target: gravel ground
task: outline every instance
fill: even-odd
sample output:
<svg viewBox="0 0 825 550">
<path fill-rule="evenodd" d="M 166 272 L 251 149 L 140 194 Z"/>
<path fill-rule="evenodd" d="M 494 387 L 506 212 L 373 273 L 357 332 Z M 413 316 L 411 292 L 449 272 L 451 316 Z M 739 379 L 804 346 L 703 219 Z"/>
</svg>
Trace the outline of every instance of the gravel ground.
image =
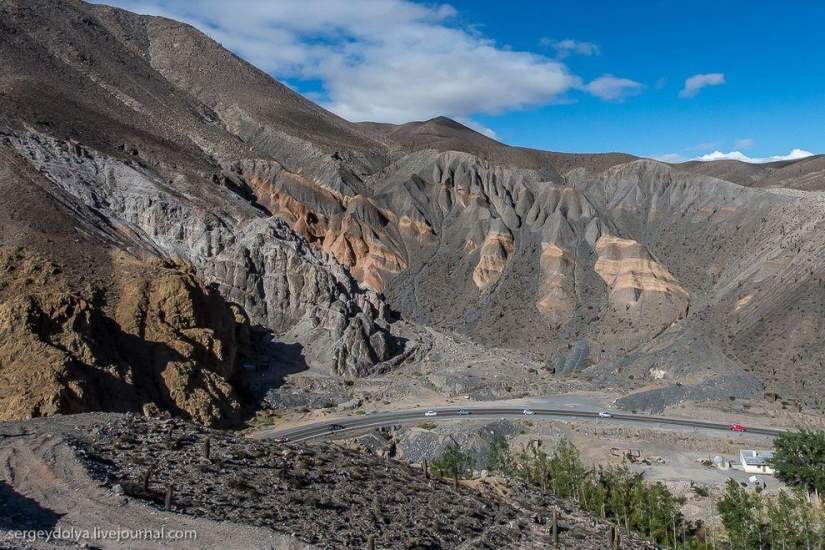
<svg viewBox="0 0 825 550">
<path fill-rule="evenodd" d="M 374 534 L 378 548 L 418 549 L 455 548 L 547 548 L 548 537 L 547 517 L 556 509 L 561 515 L 562 546 L 567 549 L 603 549 L 609 526 L 576 507 L 515 480 L 484 480 L 460 483 L 457 490 L 450 482 L 424 478 L 423 472 L 404 463 L 379 458 L 333 444 L 324 444 L 310 448 L 242 438 L 173 420 L 122 418 L 95 427 L 88 437 L 78 437 L 74 444 L 97 480 L 109 488 L 119 485 L 127 495 L 162 505 L 167 485 L 174 486 L 173 510 L 182 514 L 270 528 L 295 535 L 297 539 L 326 548 L 364 548 L 367 534 Z M 626 540 L 625 548 L 645 548 L 648 544 L 632 536 Z M 210 436 L 210 459 L 203 457 L 203 440 Z M 150 483 L 144 491 L 142 480 L 151 469 Z"/>
<path fill-rule="evenodd" d="M 616 400 L 616 406 L 625 410 L 635 410 L 656 413 L 660 413 L 668 407 L 680 404 L 686 401 L 700 402 L 705 401 L 719 401 L 732 398 L 749 398 L 760 393 L 763 388 L 755 377 L 746 373 L 742 373 L 712 378 L 697 384 L 671 385 L 663 388 L 637 392 Z"/>
</svg>

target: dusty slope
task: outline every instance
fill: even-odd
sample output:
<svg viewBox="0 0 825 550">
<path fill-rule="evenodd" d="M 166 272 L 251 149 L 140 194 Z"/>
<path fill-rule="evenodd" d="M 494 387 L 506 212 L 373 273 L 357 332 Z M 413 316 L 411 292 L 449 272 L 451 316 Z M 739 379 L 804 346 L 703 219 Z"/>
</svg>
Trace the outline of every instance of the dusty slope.
<svg viewBox="0 0 825 550">
<path fill-rule="evenodd" d="M 405 549 L 476 548 L 538 549 L 547 547 L 548 533 L 547 517 L 555 509 L 560 513 L 560 543 L 570 550 L 602 549 L 609 524 L 570 504 L 516 481 L 493 484 L 464 484 L 456 491 L 448 481 L 427 480 L 421 471 L 401 463 L 334 446 L 313 448 L 250 440 L 180 422 L 115 415 L 82 415 L 70 417 L 0 424 L 0 490 L 16 502 L 25 503 L 46 530 L 54 527 L 122 527 L 198 529 L 197 545 L 170 545 L 183 548 L 301 548 L 299 541 L 312 541 L 326 548 L 363 548 L 367 534 L 374 534 L 379 548 Z M 156 502 L 169 482 L 174 484 L 173 514 L 142 503 L 141 498 Z M 633 534 L 623 537 L 623 547 L 637 549 L 652 547 Z M 153 462 L 158 463 L 145 494 L 139 479 Z M 137 497 L 127 499 L 108 490 L 117 484 Z M 202 440 L 209 435 L 211 461 L 202 456 Z M 20 518 L 3 517 L 6 510 L 0 502 L 0 528 Z M 279 533 L 295 533 L 294 539 Z"/>
<path fill-rule="evenodd" d="M 133 539 L 123 543 L 96 539 L 80 541 L 94 548 L 119 548 L 154 549 L 160 546 L 175 548 L 245 548 L 291 550 L 311 548 L 291 537 L 276 533 L 270 529 L 165 512 L 138 500 L 127 499 L 113 493 L 89 475 L 88 466 L 79 458 L 75 449 L 67 443 L 67 436 L 87 434 L 93 426 L 115 421 L 120 417 L 113 415 L 85 415 L 24 423 L 3 423 L 0 432 L 0 530 L 55 530 L 79 532 L 97 530 L 194 530 L 198 534 L 195 541 L 165 541 Z M 33 542 L 0 538 L 0 548 L 77 548 L 77 542 L 41 541 Z"/>
<path fill-rule="evenodd" d="M 571 169 L 583 167 L 591 171 L 601 171 L 611 166 L 634 160 L 632 155 L 618 153 L 596 154 L 581 154 L 559 153 L 516 147 L 507 146 L 446 117 L 437 117 L 427 121 L 417 121 L 399 125 L 365 122 L 356 124 L 358 127 L 385 137 L 402 146 L 407 151 L 423 150 L 452 151 L 464 152 L 483 159 L 493 164 L 518 166 L 539 171 L 544 179 L 549 180 Z"/>
<path fill-rule="evenodd" d="M 786 187 L 804 190 L 820 191 L 825 190 L 825 155 L 815 155 L 801 160 L 757 164 L 753 164 L 730 160 L 710 162 L 702 162 L 694 161 L 681 164 L 677 167 L 692 173 L 708 175 L 746 186 L 751 186 L 764 188 L 777 187 Z"/>
</svg>

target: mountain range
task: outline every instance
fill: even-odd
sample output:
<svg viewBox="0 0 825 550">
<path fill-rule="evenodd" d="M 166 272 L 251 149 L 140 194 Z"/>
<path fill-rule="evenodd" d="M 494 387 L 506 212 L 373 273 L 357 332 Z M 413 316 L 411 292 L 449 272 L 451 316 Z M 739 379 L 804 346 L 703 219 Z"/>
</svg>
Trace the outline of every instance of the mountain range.
<svg viewBox="0 0 825 550">
<path fill-rule="evenodd" d="M 825 157 L 755 165 L 733 161 L 669 164 L 624 154 L 566 154 L 506 146 L 445 117 L 399 125 L 348 122 L 316 105 L 184 23 L 71 0 L 0 0 L 0 404 L 0 420 L 95 410 L 164 410 L 208 424 L 237 423 L 247 405 L 236 384 L 243 363 L 278 362 L 280 355 L 295 348 L 308 369 L 320 376 L 349 379 L 388 372 L 415 359 L 421 347 L 409 325 L 461 335 L 482 346 L 517 349 L 547 364 L 559 376 L 583 370 L 594 385 L 621 374 L 641 392 L 695 400 L 721 392 L 722 396 L 781 395 L 818 408 L 825 386 L 823 372 Z"/>
</svg>

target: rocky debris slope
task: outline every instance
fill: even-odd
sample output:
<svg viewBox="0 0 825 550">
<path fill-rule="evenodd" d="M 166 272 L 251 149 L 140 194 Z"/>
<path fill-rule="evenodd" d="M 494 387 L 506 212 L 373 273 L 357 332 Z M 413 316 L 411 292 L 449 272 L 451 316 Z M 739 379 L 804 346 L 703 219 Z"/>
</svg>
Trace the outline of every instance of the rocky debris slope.
<svg viewBox="0 0 825 550">
<path fill-rule="evenodd" d="M 231 380 L 238 374 L 240 350 L 249 345 L 249 322 L 238 309 L 226 303 L 217 293 L 208 291 L 194 276 L 173 266 L 156 266 L 153 278 L 138 277 L 126 283 L 118 295 L 96 286 L 83 291 L 70 290 L 62 267 L 21 249 L 0 250 L 0 420 L 102 410 L 165 410 L 205 424 L 231 424 L 240 421 L 241 406 Z M 107 300 L 117 300 L 110 309 L 106 305 Z"/>
<path fill-rule="evenodd" d="M 456 444 L 473 458 L 475 472 L 486 476 L 489 465 L 491 445 L 498 438 L 509 438 L 525 430 L 525 426 L 517 422 L 500 420 L 496 421 L 457 422 L 444 425 L 423 423 L 418 426 L 407 426 L 381 427 L 346 442 L 352 446 L 382 457 L 392 458 L 418 464 L 425 459 L 431 462 L 441 458 L 449 446 Z"/>
<path fill-rule="evenodd" d="M 421 471 L 399 462 L 382 459 L 333 445 L 324 445 L 310 448 L 241 438 L 177 421 L 122 417 L 105 422 L 87 423 L 85 430 L 70 435 L 71 444 L 96 480 L 109 489 L 117 486 L 129 496 L 162 505 L 168 484 L 173 486 L 172 509 L 183 517 L 197 517 L 271 528 L 323 547 L 364 548 L 367 535 L 374 535 L 378 547 L 395 549 L 454 548 L 547 548 L 549 537 L 547 519 L 554 509 L 560 513 L 560 541 L 564 548 L 585 550 L 604 547 L 609 525 L 571 505 L 514 480 L 462 483 L 456 490 L 449 481 L 427 480 Z M 648 548 L 645 542 L 634 535 L 623 539 L 623 548 Z M 202 454 L 205 437 L 211 438 L 209 459 Z M 147 490 L 143 491 L 143 478 L 151 468 Z"/>
<path fill-rule="evenodd" d="M 668 386 L 663 388 L 641 391 L 620 398 L 615 401 L 615 405 L 626 410 L 639 411 L 660 414 L 668 407 L 681 404 L 689 401 L 698 402 L 733 400 L 737 398 L 750 398 L 758 395 L 763 388 L 756 378 L 744 373 L 739 375 L 720 376 L 695 384 L 681 384 Z"/>
<path fill-rule="evenodd" d="M 308 550 L 315 548 L 290 536 L 277 533 L 271 529 L 162 511 L 157 506 L 115 493 L 90 476 L 90 459 L 68 438 L 84 437 L 99 427 L 118 422 L 122 415 L 96 413 L 0 423 L 0 527 L 4 535 L 0 540 L 0 548 L 48 550 L 83 547 L 104 549 L 133 548 L 137 550 L 153 550 L 165 546 L 192 548 L 242 548 L 266 550 Z M 47 540 L 44 535 L 35 540 L 4 537 L 7 531 L 27 530 L 46 532 L 60 531 L 63 537 L 90 535 L 79 540 Z M 185 540 L 170 540 L 170 530 L 196 533 L 196 538 L 187 535 Z M 124 530 L 138 535 L 119 541 L 107 533 Z M 166 539 L 150 538 L 143 535 L 147 530 L 152 533 L 167 532 Z M 95 530 L 104 535 L 94 537 Z"/>
<path fill-rule="evenodd" d="M 761 191 L 705 176 L 698 176 L 652 161 L 642 160 L 610 169 L 597 176 L 581 172 L 568 174 L 568 179 L 590 197 L 600 209 L 606 209 L 630 237 L 645 245 L 691 295 L 690 309 L 682 322 L 668 328 L 657 338 L 631 352 L 633 374 L 651 381 L 698 383 L 704 377 L 731 373 L 755 377 L 767 389 L 800 397 L 813 407 L 821 405 L 813 387 L 825 388 L 818 357 L 823 348 L 811 335 L 822 327 L 821 308 L 825 287 L 822 273 L 825 250 L 821 229 L 825 221 L 820 193 L 789 190 Z M 616 362 L 625 362 L 629 357 L 619 357 Z"/>
</svg>

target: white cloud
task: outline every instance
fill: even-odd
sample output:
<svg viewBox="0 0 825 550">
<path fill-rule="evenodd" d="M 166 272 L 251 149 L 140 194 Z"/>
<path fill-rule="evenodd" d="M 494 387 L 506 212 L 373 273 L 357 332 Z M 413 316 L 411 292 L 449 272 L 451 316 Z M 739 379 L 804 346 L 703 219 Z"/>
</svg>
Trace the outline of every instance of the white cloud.
<svg viewBox="0 0 825 550">
<path fill-rule="evenodd" d="M 732 151 L 728 153 L 723 153 L 718 150 L 698 157 L 689 158 L 680 153 L 671 153 L 646 157 L 659 161 L 669 163 L 679 163 L 691 161 L 698 161 L 707 162 L 723 160 L 734 160 L 749 163 L 757 164 L 781 161 L 797 160 L 813 156 L 813 153 L 800 149 L 794 149 L 787 155 L 778 155 L 766 157 L 749 157 L 745 155 L 740 151 Z M 696 150 L 695 147 L 685 149 L 685 151 Z"/>
<path fill-rule="evenodd" d="M 555 50 L 558 59 L 563 59 L 571 55 L 594 56 L 600 56 L 602 52 L 600 46 L 594 43 L 589 42 L 577 41 L 570 39 L 558 41 L 546 37 L 541 39 L 540 43 L 544 46 L 551 47 Z"/>
<path fill-rule="evenodd" d="M 703 87 L 720 85 L 725 84 L 725 78 L 723 73 L 711 73 L 709 74 L 697 74 L 686 79 L 684 87 L 679 93 L 679 97 L 684 98 L 694 98 Z"/>
<path fill-rule="evenodd" d="M 753 147 L 755 143 L 753 139 L 749 138 L 740 138 L 735 141 L 735 149 L 738 150 L 748 149 Z"/>
<path fill-rule="evenodd" d="M 310 0 L 275 2 L 268 0 L 247 0 L 239 3 L 222 0 L 96 0 L 142 13 L 169 17 L 191 23 L 240 56 L 279 79 L 289 79 L 300 88 L 310 88 L 310 81 L 323 92 L 311 91 L 313 100 L 346 119 L 399 123 L 445 115 L 468 121 L 475 114 L 498 114 L 514 110 L 565 102 L 569 91 L 585 90 L 600 98 L 615 100 L 641 86 L 628 80 L 612 78 L 613 88 L 599 78 L 588 86 L 563 63 L 546 56 L 500 46 L 476 30 L 460 28 L 456 9 L 446 4 L 422 4 L 406 0 Z M 571 51 L 597 53 L 593 46 L 572 41 L 564 46 Z"/>
<path fill-rule="evenodd" d="M 750 163 L 763 163 L 792 160 L 796 160 L 808 157 L 813 156 L 813 153 L 800 149 L 794 149 L 788 154 L 757 158 L 755 157 L 749 157 L 738 151 L 732 151 L 728 153 L 724 153 L 716 151 L 691 160 L 705 161 L 726 160 L 735 160 Z"/>
<path fill-rule="evenodd" d="M 626 78 L 618 78 L 612 75 L 608 74 L 595 79 L 582 88 L 594 95 L 602 99 L 609 101 L 621 102 L 627 97 L 641 93 L 645 85 Z"/>
</svg>

